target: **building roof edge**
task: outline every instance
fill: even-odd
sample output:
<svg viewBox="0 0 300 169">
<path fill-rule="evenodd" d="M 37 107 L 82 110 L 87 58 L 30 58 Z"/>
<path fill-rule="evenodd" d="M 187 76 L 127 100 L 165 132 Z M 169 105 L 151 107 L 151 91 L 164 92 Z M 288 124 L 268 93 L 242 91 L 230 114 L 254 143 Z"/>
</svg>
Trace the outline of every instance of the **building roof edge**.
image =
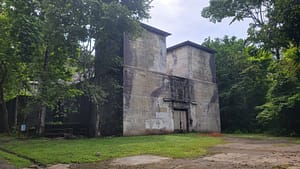
<svg viewBox="0 0 300 169">
<path fill-rule="evenodd" d="M 188 41 L 186 41 L 175 45 L 168 48 L 167 47 L 167 52 L 170 52 L 178 48 L 185 46 L 191 46 L 201 50 L 203 50 L 207 52 L 212 54 L 216 53 L 216 51 L 207 47 L 201 45 L 194 42 Z"/>
<path fill-rule="evenodd" d="M 149 25 L 145 24 L 146 23 L 141 23 L 141 27 L 151 32 L 156 33 L 163 36 L 167 37 L 168 36 L 172 34 L 169 33 L 164 31 Z"/>
</svg>

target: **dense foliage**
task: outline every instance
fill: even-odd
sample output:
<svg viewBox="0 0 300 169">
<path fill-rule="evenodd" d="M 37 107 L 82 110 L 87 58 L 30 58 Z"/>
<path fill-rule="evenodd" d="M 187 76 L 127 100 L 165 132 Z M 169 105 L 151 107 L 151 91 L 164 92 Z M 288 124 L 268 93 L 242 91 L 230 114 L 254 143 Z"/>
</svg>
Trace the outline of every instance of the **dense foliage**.
<svg viewBox="0 0 300 169">
<path fill-rule="evenodd" d="M 259 107 L 260 113 L 257 117 L 258 121 L 263 124 L 265 128 L 269 129 L 274 132 L 281 134 L 299 135 L 300 131 L 300 79 L 300 49 L 295 47 L 287 50 L 283 52 L 283 57 L 280 61 L 274 62 L 270 65 L 269 69 L 270 75 L 269 74 L 270 83 L 268 92 L 266 96 L 267 102 Z"/>
<path fill-rule="evenodd" d="M 222 123 L 222 130 L 227 131 L 258 132 L 266 131 L 281 135 L 300 135 L 300 100 L 299 95 L 300 83 L 299 78 L 300 71 L 299 67 L 300 61 L 299 34 L 300 2 L 296 0 L 261 0 L 257 1 L 249 0 L 245 1 L 219 0 L 210 0 L 210 6 L 203 9 L 202 16 L 208 18 L 213 22 L 219 22 L 228 17 L 232 18 L 232 22 L 238 21 L 249 18 L 253 20 L 248 29 L 248 38 L 244 41 L 226 37 L 224 39 L 206 40 L 205 45 L 214 49 L 218 52 L 216 55 L 218 83 L 220 95 L 220 104 Z"/>
</svg>

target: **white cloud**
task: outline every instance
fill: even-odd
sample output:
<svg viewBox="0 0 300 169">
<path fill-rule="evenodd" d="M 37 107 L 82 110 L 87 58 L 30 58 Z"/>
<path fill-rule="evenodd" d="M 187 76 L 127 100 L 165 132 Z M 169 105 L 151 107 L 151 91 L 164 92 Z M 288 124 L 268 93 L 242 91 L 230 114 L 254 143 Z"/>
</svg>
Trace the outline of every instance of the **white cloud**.
<svg viewBox="0 0 300 169">
<path fill-rule="evenodd" d="M 247 34 L 248 22 L 243 22 L 235 23 L 229 26 L 230 20 L 228 19 L 224 20 L 224 22 L 215 24 L 211 23 L 208 19 L 201 17 L 201 10 L 209 4 L 209 0 L 154 0 L 152 4 L 153 7 L 150 12 L 151 18 L 147 23 L 158 28 L 171 33 L 172 35 L 167 38 L 167 45 L 170 46 L 183 41 L 188 40 L 194 41 L 198 43 L 202 43 L 205 38 L 209 37 L 214 38 L 218 37 L 221 38 L 225 35 L 233 36 L 234 35 L 240 38 L 245 38 Z"/>
<path fill-rule="evenodd" d="M 182 1 L 180 0 L 157 0 L 152 3 L 152 4 L 154 8 L 151 9 L 151 13 L 156 17 L 160 17 L 161 16 L 165 17 L 174 18 L 180 15 L 180 13 L 184 11 L 184 8 L 182 6 Z"/>
</svg>

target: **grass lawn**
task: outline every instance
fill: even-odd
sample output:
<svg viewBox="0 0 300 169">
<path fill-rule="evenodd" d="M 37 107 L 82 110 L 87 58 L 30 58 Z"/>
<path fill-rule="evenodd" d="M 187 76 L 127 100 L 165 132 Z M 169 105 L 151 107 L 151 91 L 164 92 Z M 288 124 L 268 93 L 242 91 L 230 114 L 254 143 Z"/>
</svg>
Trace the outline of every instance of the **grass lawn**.
<svg viewBox="0 0 300 169">
<path fill-rule="evenodd" d="M 6 134 L 0 133 L 0 143 L 3 142 L 5 142 L 15 139 L 14 137 L 10 136 L 9 136 Z"/>
<path fill-rule="evenodd" d="M 59 139 L 47 139 L 43 138 L 39 139 L 23 140 L 14 140 L 6 143 L 2 143 L 0 146 L 14 152 L 34 159 L 41 163 L 45 164 L 68 163 L 81 163 L 92 162 L 114 158 L 121 157 L 143 154 L 148 154 L 157 155 L 175 158 L 191 158 L 200 156 L 206 154 L 206 148 L 223 142 L 221 138 L 209 137 L 201 136 L 197 134 L 174 134 L 172 135 L 162 135 L 146 136 L 124 137 L 102 138 L 69 140 Z M 15 163 L 15 161 L 7 158 L 11 163 Z M 94 155 L 99 151 L 100 156 Z"/>
<path fill-rule="evenodd" d="M 7 161 L 9 161 L 9 163 L 14 165 L 18 168 L 20 168 L 32 165 L 32 163 L 28 160 L 21 158 L 18 157 L 14 155 L 9 154 L 0 150 L 0 162 L 4 160 Z"/>
</svg>

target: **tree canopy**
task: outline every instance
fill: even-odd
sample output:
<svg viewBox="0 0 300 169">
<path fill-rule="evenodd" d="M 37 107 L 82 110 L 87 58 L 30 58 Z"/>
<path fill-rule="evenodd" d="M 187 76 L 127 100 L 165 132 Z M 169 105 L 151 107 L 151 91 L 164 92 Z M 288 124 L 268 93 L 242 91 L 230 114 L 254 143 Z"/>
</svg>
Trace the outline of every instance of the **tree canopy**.
<svg viewBox="0 0 300 169">
<path fill-rule="evenodd" d="M 294 0 L 211 0 L 210 5 L 202 10 L 202 16 L 209 19 L 213 22 L 220 22 L 225 18 L 232 18 L 232 22 L 240 21 L 246 19 L 252 19 L 252 23 L 249 26 L 248 33 L 248 37 L 245 42 L 240 42 L 233 38 L 228 38 L 212 40 L 208 39 L 204 44 L 218 51 L 216 56 L 217 64 L 217 75 L 219 78 L 218 84 L 220 92 L 220 104 L 222 121 L 224 130 L 232 131 L 239 130 L 250 132 L 257 131 L 268 131 L 274 134 L 296 135 L 300 135 L 299 92 L 300 85 L 299 80 L 299 66 L 300 60 L 299 35 L 300 1 Z M 234 62 L 228 58 L 236 57 L 233 61 L 237 64 L 227 64 Z"/>
<path fill-rule="evenodd" d="M 280 58 L 280 52 L 281 48 L 291 47 L 291 43 L 299 47 L 300 38 L 298 29 L 300 29 L 299 22 L 300 15 L 299 11 L 300 7 L 300 2 L 297 0 L 211 0 L 210 5 L 202 10 L 202 16 L 209 19 L 213 22 L 221 22 L 225 18 L 232 18 L 232 22 L 241 21 L 245 19 L 251 19 L 252 21 L 249 27 L 248 34 L 249 35 L 248 40 L 268 50 L 271 50 L 275 54 L 278 59 Z"/>
</svg>

